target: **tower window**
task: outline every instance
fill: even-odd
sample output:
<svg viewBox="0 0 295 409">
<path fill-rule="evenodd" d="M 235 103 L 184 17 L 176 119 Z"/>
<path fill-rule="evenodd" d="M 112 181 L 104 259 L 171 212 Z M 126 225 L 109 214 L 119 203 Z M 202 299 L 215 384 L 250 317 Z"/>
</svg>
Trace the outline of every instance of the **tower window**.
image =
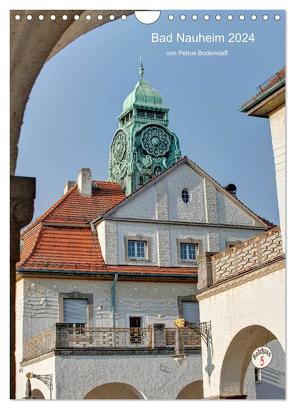
<svg viewBox="0 0 295 409">
<path fill-rule="evenodd" d="M 183 189 L 182 192 L 182 199 L 184 203 L 188 203 L 190 199 L 190 197 L 188 189 Z"/>
<path fill-rule="evenodd" d="M 157 112 L 156 114 L 156 118 L 159 119 L 163 119 L 164 117 L 164 112 Z"/>
<path fill-rule="evenodd" d="M 140 109 L 137 109 L 137 113 L 138 117 L 145 117 L 145 111 Z"/>
<path fill-rule="evenodd" d="M 149 118 L 153 119 L 154 117 L 154 112 L 152 111 L 147 111 L 147 118 Z"/>
</svg>

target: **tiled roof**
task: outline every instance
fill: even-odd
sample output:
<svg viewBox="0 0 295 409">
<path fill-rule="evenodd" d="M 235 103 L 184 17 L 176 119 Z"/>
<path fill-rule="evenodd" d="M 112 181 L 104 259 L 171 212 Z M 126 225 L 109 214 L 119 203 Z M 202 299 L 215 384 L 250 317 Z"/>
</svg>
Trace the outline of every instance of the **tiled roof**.
<svg viewBox="0 0 295 409">
<path fill-rule="evenodd" d="M 17 266 L 17 271 L 62 271 L 115 273 L 119 272 L 134 275 L 155 274 L 164 275 L 194 275 L 197 279 L 197 268 L 170 268 L 154 266 L 120 265 L 106 265 L 103 259 L 99 242 L 97 235 L 93 234 L 90 223 L 97 215 L 102 214 L 126 198 L 119 184 L 108 182 L 92 182 L 92 197 L 80 196 L 76 185 L 58 201 L 54 205 L 27 228 L 22 234 L 23 247 L 21 253 L 21 259 Z"/>
<path fill-rule="evenodd" d="M 22 232 L 22 236 L 34 226 L 43 221 L 59 223 L 82 224 L 88 223 L 101 214 L 103 214 L 117 204 L 126 198 L 125 194 L 119 184 L 113 182 L 99 181 L 92 181 L 92 196 L 83 196 L 79 194 L 77 185 L 75 185 L 42 215 L 38 218 Z"/>
</svg>

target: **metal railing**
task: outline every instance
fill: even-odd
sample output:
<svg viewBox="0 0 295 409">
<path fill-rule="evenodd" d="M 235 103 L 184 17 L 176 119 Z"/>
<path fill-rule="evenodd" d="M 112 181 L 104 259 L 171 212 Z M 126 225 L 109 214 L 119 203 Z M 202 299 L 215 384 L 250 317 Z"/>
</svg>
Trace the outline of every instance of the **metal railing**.
<svg viewBox="0 0 295 409">
<path fill-rule="evenodd" d="M 76 327 L 66 326 L 62 324 L 57 324 L 56 348 L 85 348 L 89 347 L 102 348 L 143 348 L 141 347 L 147 348 L 151 347 L 152 333 L 152 328 L 108 328 L 86 327 Z"/>
<path fill-rule="evenodd" d="M 284 68 L 278 72 L 259 85 L 260 86 L 256 87 L 258 92 L 260 93 L 263 92 L 278 82 L 283 78 L 285 78 L 285 68 Z"/>
<path fill-rule="evenodd" d="M 194 347 L 201 346 L 201 335 L 199 331 L 194 331 L 193 329 L 187 328 L 183 328 L 179 329 L 175 328 L 165 328 L 165 333 L 166 345 L 172 347 L 174 347 L 176 342 L 176 335 L 178 330 L 179 332 L 182 344 L 185 347 Z"/>
<path fill-rule="evenodd" d="M 159 330 L 155 329 L 152 325 L 146 328 L 109 328 L 87 327 L 77 324 L 56 323 L 55 325 L 46 331 L 25 341 L 23 359 L 26 360 L 32 359 L 52 351 L 68 349 L 72 350 L 79 349 L 87 349 L 94 348 L 100 350 L 138 350 L 142 349 L 147 350 L 151 350 L 158 347 L 175 348 L 176 336 L 178 330 L 184 347 L 193 348 L 199 348 L 201 345 L 202 329 L 206 323 L 202 323 L 195 326 L 195 328 L 167 328 L 164 326 L 159 338 Z M 161 338 L 161 345 L 157 343 Z"/>
</svg>

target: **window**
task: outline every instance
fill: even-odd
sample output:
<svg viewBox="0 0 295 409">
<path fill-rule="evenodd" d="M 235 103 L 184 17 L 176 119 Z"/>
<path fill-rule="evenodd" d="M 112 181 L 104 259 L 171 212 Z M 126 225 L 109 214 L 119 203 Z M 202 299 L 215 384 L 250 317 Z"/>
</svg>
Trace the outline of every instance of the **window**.
<svg viewBox="0 0 295 409">
<path fill-rule="evenodd" d="M 129 342 L 133 344 L 141 344 L 143 339 L 142 336 L 142 317 L 136 316 L 130 316 L 129 319 L 129 328 L 130 326 L 129 335 Z"/>
<path fill-rule="evenodd" d="M 199 304 L 198 302 L 188 301 L 183 301 L 182 304 L 182 316 L 184 319 L 186 321 L 190 323 L 199 323 L 200 321 Z"/>
<path fill-rule="evenodd" d="M 147 118 L 153 119 L 154 117 L 154 112 L 152 111 L 146 111 Z"/>
<path fill-rule="evenodd" d="M 67 298 L 65 299 L 64 300 L 64 323 L 86 324 L 87 320 L 87 299 L 77 299 Z"/>
<path fill-rule="evenodd" d="M 75 334 L 83 334 L 87 321 L 87 312 L 88 304 L 87 299 L 75 299 L 67 298 L 63 300 L 64 308 L 64 323 L 67 323 L 70 328 L 72 328 L 71 331 L 75 331 Z"/>
<path fill-rule="evenodd" d="M 190 198 L 189 195 L 188 189 L 183 189 L 182 192 L 182 199 L 184 203 L 188 203 Z"/>
<path fill-rule="evenodd" d="M 163 119 L 165 114 L 164 112 L 156 112 L 156 118 L 159 119 Z"/>
<path fill-rule="evenodd" d="M 67 327 L 78 328 L 83 328 L 86 326 L 91 326 L 93 319 L 93 294 L 89 293 L 83 293 L 78 291 L 74 291 L 70 293 L 58 293 L 59 315 L 59 323 L 65 323 Z"/>
<path fill-rule="evenodd" d="M 142 241 L 128 240 L 128 258 L 131 258 L 142 259 L 146 258 L 146 247 L 147 243 L 146 241 Z"/>
<path fill-rule="evenodd" d="M 137 113 L 138 117 L 140 117 L 144 118 L 145 116 L 145 111 L 143 110 L 137 109 Z"/>
<path fill-rule="evenodd" d="M 196 249 L 197 245 L 194 243 L 180 243 L 180 256 L 181 260 L 190 261 L 195 261 L 196 259 Z"/>
</svg>

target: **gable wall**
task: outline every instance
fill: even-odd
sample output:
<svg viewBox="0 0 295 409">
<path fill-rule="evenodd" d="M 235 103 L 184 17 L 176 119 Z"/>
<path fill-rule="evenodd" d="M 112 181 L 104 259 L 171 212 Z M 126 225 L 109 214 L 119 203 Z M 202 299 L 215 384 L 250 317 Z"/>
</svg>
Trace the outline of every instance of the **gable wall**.
<svg viewBox="0 0 295 409">
<path fill-rule="evenodd" d="M 127 217 L 143 219 L 202 222 L 255 226 L 260 225 L 258 221 L 232 200 L 228 196 L 217 190 L 215 185 L 208 179 L 202 177 L 193 169 L 185 163 L 180 166 L 153 185 L 142 191 L 136 196 L 132 197 L 122 206 L 118 208 L 112 217 Z M 189 203 L 184 203 L 182 199 L 181 194 L 183 189 L 188 189 L 190 195 L 190 199 Z"/>
</svg>

